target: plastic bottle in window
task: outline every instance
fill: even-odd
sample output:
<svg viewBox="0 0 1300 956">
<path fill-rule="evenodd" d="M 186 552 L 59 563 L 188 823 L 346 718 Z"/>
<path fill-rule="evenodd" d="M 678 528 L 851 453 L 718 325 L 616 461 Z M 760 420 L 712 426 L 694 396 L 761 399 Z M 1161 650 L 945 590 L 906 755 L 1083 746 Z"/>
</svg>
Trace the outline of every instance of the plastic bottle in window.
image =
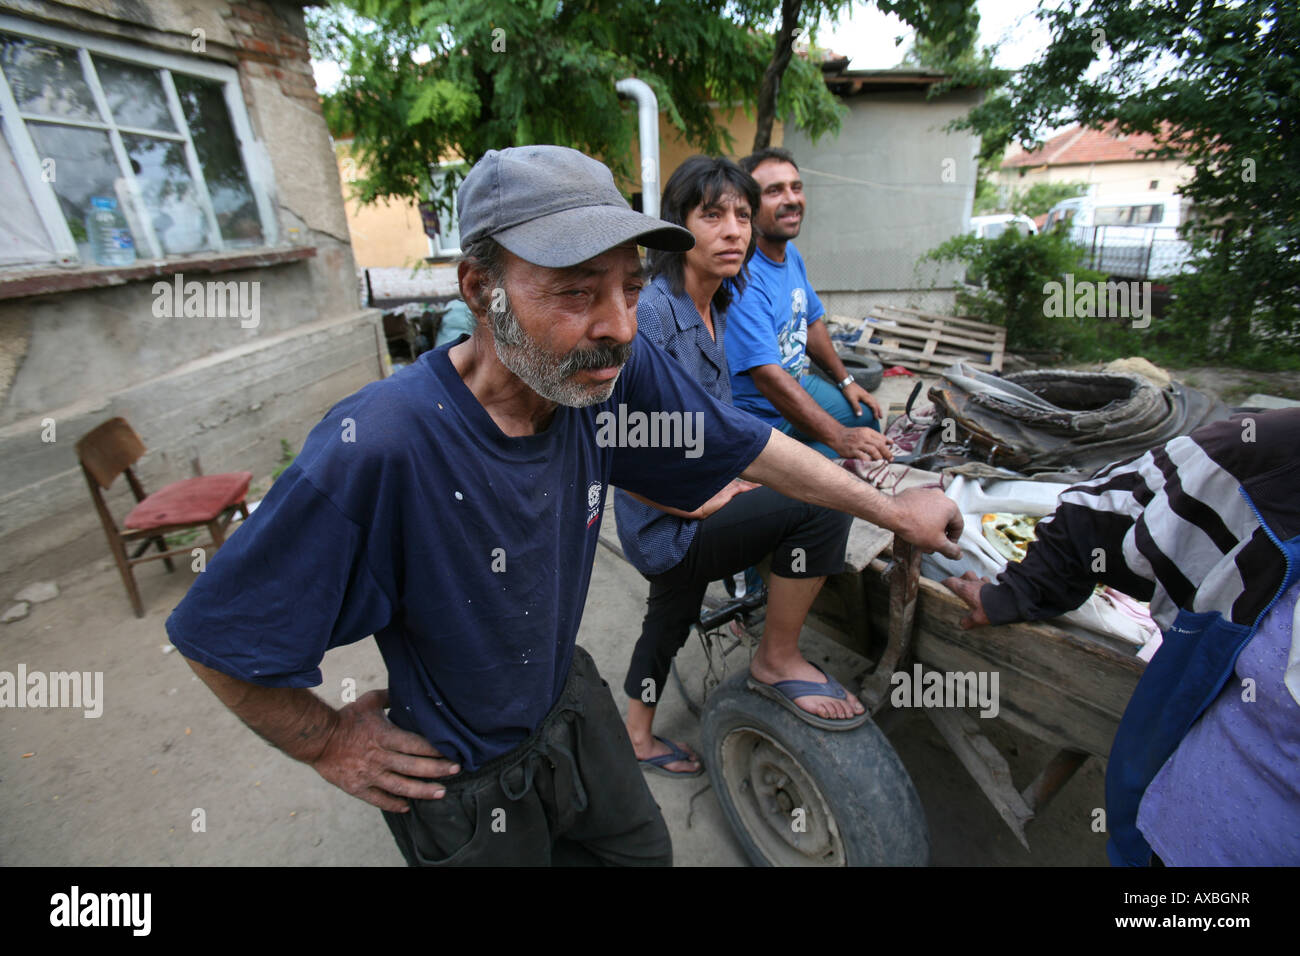
<svg viewBox="0 0 1300 956">
<path fill-rule="evenodd" d="M 119 210 L 115 198 L 97 197 L 91 198 L 91 208 L 86 217 L 86 231 L 91 245 L 92 255 L 98 264 L 108 266 L 125 266 L 135 262 L 136 256 L 133 239 L 125 218 Z"/>
</svg>

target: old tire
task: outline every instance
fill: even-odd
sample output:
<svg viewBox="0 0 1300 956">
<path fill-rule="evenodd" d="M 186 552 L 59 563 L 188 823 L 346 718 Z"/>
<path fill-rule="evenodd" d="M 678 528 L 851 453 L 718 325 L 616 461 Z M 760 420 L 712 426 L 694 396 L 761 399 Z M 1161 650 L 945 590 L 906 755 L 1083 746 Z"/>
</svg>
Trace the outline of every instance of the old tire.
<svg viewBox="0 0 1300 956">
<path fill-rule="evenodd" d="M 880 361 L 870 356 L 855 352 L 840 356 L 847 370 L 865 390 L 873 392 L 880 387 L 883 379 L 883 366 Z"/>
<path fill-rule="evenodd" d="M 849 349 L 837 348 L 837 352 L 846 369 L 855 379 L 858 384 L 869 392 L 874 392 L 882 384 L 884 367 L 879 360 L 869 355 Z M 814 363 L 810 366 L 811 372 L 831 384 L 837 384 L 819 367 Z"/>
<path fill-rule="evenodd" d="M 701 735 L 704 761 L 726 818 L 753 866 L 924 866 L 930 854 L 928 829 L 918 796 L 902 762 L 882 732 L 871 721 L 851 731 L 827 732 L 811 727 L 777 703 L 746 689 L 744 673 L 727 680 L 709 696 L 703 717 Z"/>
</svg>

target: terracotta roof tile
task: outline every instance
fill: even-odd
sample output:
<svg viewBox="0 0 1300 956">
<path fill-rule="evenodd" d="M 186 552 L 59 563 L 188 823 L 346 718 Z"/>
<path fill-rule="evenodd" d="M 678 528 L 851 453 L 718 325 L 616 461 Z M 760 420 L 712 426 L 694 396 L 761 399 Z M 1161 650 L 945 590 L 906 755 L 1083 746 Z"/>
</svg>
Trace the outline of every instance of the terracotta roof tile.
<svg viewBox="0 0 1300 956">
<path fill-rule="evenodd" d="M 1103 130 L 1089 129 L 1076 125 L 1046 141 L 1041 147 L 1030 153 L 1013 145 L 1000 167 L 1004 169 L 1023 167 L 1072 165 L 1141 160 L 1145 150 L 1156 148 L 1159 144 L 1157 138 L 1149 134 L 1132 134 L 1122 138 L 1116 135 L 1112 123 Z"/>
</svg>

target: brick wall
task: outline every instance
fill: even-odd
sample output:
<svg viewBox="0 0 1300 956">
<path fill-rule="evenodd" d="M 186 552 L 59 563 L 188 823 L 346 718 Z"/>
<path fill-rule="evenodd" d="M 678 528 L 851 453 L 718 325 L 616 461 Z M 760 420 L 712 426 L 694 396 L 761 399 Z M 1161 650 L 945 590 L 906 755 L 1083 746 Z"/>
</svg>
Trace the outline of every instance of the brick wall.
<svg viewBox="0 0 1300 956">
<path fill-rule="evenodd" d="M 296 99 L 315 111 L 320 112 L 320 100 L 315 88 L 304 21 L 300 8 L 287 4 L 274 4 L 259 0 L 246 0 L 238 3 L 231 3 L 223 18 L 235 41 L 241 77 L 267 78 L 277 81 L 283 94 Z"/>
</svg>

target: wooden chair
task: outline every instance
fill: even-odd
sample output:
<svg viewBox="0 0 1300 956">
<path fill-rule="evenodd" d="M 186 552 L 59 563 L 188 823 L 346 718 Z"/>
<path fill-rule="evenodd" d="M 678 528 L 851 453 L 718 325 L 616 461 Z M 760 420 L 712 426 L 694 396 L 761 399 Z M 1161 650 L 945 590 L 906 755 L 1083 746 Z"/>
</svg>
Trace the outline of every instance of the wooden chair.
<svg viewBox="0 0 1300 956">
<path fill-rule="evenodd" d="M 124 418 L 116 417 L 100 425 L 76 442 L 76 451 L 93 500 L 136 616 L 144 617 L 144 608 L 132 570 L 135 564 L 162 558 L 169 573 L 174 570 L 172 555 L 189 554 L 194 547 L 218 549 L 225 541 L 226 531 L 236 512 L 247 518 L 248 512 L 244 499 L 253 473 L 239 472 L 196 477 L 175 482 L 148 496 L 130 467 L 147 451 L 145 445 Z M 137 503 L 119 529 L 102 495 L 123 471 Z M 190 545 L 168 550 L 164 536 L 205 526 L 213 539 L 206 544 Z M 144 554 L 154 545 L 159 553 Z M 128 547 L 138 544 L 133 554 L 128 554 Z"/>
</svg>

